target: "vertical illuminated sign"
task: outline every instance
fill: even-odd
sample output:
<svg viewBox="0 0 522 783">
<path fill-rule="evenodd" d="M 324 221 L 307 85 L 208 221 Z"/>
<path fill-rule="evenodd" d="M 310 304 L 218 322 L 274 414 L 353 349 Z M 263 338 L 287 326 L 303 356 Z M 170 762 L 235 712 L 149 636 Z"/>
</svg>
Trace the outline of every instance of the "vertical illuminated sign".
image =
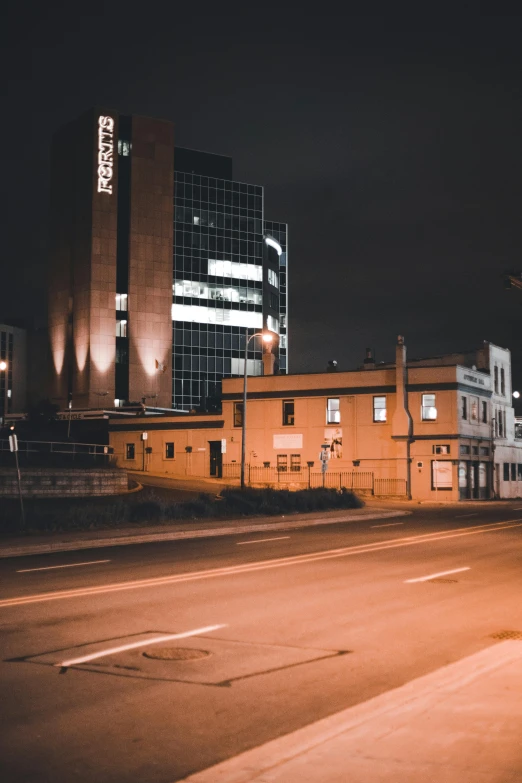
<svg viewBox="0 0 522 783">
<path fill-rule="evenodd" d="M 98 120 L 98 167 L 97 171 L 98 179 L 98 192 L 112 194 L 113 162 L 114 150 L 114 119 L 108 116 L 100 116 Z"/>
</svg>

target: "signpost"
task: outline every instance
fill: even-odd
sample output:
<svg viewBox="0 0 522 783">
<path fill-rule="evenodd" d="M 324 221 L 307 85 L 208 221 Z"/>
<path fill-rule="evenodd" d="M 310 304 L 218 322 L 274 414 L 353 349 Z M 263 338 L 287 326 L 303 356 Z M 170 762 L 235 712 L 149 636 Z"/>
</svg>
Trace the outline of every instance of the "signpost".
<svg viewBox="0 0 522 783">
<path fill-rule="evenodd" d="M 321 453 L 320 451 L 319 457 L 321 461 L 322 479 L 322 483 L 323 489 L 325 486 L 325 475 L 327 471 L 329 458 L 330 454 L 330 448 L 329 444 L 322 444 L 321 449 Z"/>
<path fill-rule="evenodd" d="M 18 443 L 16 434 L 14 432 L 14 425 L 10 428 L 12 434 L 9 435 L 9 439 L 10 451 L 14 453 L 15 457 L 15 461 L 17 473 L 17 478 L 21 512 L 21 516 L 22 528 L 25 528 L 25 518 L 23 502 L 21 483 L 21 477 L 19 465 L 18 454 Z"/>
</svg>

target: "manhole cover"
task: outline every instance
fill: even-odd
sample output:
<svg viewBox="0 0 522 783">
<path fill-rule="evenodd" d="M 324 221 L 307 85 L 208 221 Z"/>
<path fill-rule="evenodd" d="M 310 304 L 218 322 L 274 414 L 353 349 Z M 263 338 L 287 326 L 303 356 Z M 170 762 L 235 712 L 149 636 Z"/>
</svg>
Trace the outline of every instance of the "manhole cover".
<svg viewBox="0 0 522 783">
<path fill-rule="evenodd" d="M 455 579 L 443 578 L 435 578 L 435 579 L 428 580 L 433 583 L 456 583 L 459 581 Z"/>
<path fill-rule="evenodd" d="M 504 630 L 491 635 L 491 638 L 499 639 L 504 640 L 508 639 L 517 640 L 522 640 L 522 631 Z"/>
<path fill-rule="evenodd" d="M 170 661 L 191 660 L 203 658 L 211 655 L 208 651 L 190 648 L 170 647 L 153 647 L 143 652 L 144 656 L 151 659 Z"/>
</svg>

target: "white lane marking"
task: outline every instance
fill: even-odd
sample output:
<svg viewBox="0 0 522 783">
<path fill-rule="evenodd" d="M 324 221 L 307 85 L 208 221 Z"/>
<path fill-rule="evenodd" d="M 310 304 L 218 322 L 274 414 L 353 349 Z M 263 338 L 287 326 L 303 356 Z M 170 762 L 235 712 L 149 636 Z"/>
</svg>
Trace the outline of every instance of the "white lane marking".
<svg viewBox="0 0 522 783">
<path fill-rule="evenodd" d="M 454 518 L 460 518 L 476 516 L 478 515 L 478 512 L 474 513 L 471 513 L 462 515 L 458 515 Z"/>
<path fill-rule="evenodd" d="M 397 522 L 395 523 L 390 523 L 378 525 L 373 525 L 369 527 L 373 528 L 380 528 L 392 526 L 402 525 L 405 523 L 403 522 Z"/>
<path fill-rule="evenodd" d="M 82 598 L 87 595 L 93 596 L 128 590 L 170 585 L 247 573 L 275 568 L 306 564 L 337 558 L 377 552 L 409 546 L 434 543 L 460 537 L 512 529 L 522 527 L 522 523 L 517 518 L 504 522 L 502 527 L 490 523 L 448 532 L 440 531 L 433 533 L 405 537 L 393 540 L 385 540 L 366 545 L 359 545 L 301 555 L 265 560 L 235 566 L 218 568 L 159 577 L 81 588 L 22 596 L 0 600 L 0 608 L 24 605 L 68 598 Z"/>
<path fill-rule="evenodd" d="M 522 510 L 522 507 L 516 507 L 512 510 Z"/>
<path fill-rule="evenodd" d="M 282 536 L 278 537 L 268 538 L 240 542 L 236 542 L 236 545 L 243 545 L 273 541 L 281 540 L 290 538 L 290 536 Z"/>
<path fill-rule="evenodd" d="M 177 634 L 163 635 L 152 639 L 148 639 L 99 651 L 95 653 L 55 664 L 54 666 L 62 668 L 67 668 L 94 660 L 98 658 L 103 657 L 148 645 L 155 644 L 160 642 L 186 638 L 211 632 L 226 627 L 223 623 L 218 625 L 208 626 Z"/>
<path fill-rule="evenodd" d="M 77 563 L 60 565 L 45 567 L 26 569 L 17 570 L 16 573 L 26 573 L 30 572 L 60 569 L 74 567 L 90 565 L 94 564 L 107 563 L 111 562 L 110 558 L 104 560 L 88 561 Z"/>
<path fill-rule="evenodd" d="M 426 576 L 412 579 L 405 580 L 405 583 L 414 583 L 428 581 L 432 579 L 469 570 L 470 570 L 470 566 L 461 568 L 440 572 Z"/>
</svg>

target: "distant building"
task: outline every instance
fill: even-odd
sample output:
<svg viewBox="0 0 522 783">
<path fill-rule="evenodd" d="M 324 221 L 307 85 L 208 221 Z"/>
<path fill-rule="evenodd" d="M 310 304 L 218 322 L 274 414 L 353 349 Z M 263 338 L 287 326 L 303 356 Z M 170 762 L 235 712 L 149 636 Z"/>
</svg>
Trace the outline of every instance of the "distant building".
<svg viewBox="0 0 522 783">
<path fill-rule="evenodd" d="M 511 352 L 486 342 L 479 351 L 407 361 L 404 340 L 398 339 L 395 363 L 377 364 L 367 359 L 360 370 L 346 372 L 254 377 L 248 380 L 247 455 L 249 483 L 296 487 L 311 485 L 344 486 L 384 495 L 410 496 L 418 500 L 453 500 L 522 497 L 522 440 L 516 438 L 511 395 Z M 241 456 L 242 396 L 243 383 L 240 379 L 223 380 L 223 415 L 146 418 L 110 422 L 110 440 L 120 465 L 183 477 L 209 477 L 238 478 Z"/>
<path fill-rule="evenodd" d="M 27 346 L 26 329 L 0 324 L 0 422 L 5 423 L 6 414 L 23 411 L 27 402 L 27 387 L 26 383 L 27 373 Z"/>
<path fill-rule="evenodd" d="M 101 397 L 117 406 L 135 401 L 162 408 L 204 408 L 219 395 L 222 378 L 242 374 L 245 336 L 266 328 L 274 333 L 276 367 L 287 370 L 287 226 L 265 221 L 263 187 L 233 181 L 231 158 L 175 147 L 173 123 L 164 120 L 122 115 L 107 109 L 93 109 L 62 129 L 54 136 L 51 161 L 51 276 L 49 292 L 49 335 L 52 360 L 49 399 L 71 401 L 74 408 L 99 407 Z M 248 357 L 248 373 L 261 373 L 261 347 L 252 339 Z"/>
</svg>

